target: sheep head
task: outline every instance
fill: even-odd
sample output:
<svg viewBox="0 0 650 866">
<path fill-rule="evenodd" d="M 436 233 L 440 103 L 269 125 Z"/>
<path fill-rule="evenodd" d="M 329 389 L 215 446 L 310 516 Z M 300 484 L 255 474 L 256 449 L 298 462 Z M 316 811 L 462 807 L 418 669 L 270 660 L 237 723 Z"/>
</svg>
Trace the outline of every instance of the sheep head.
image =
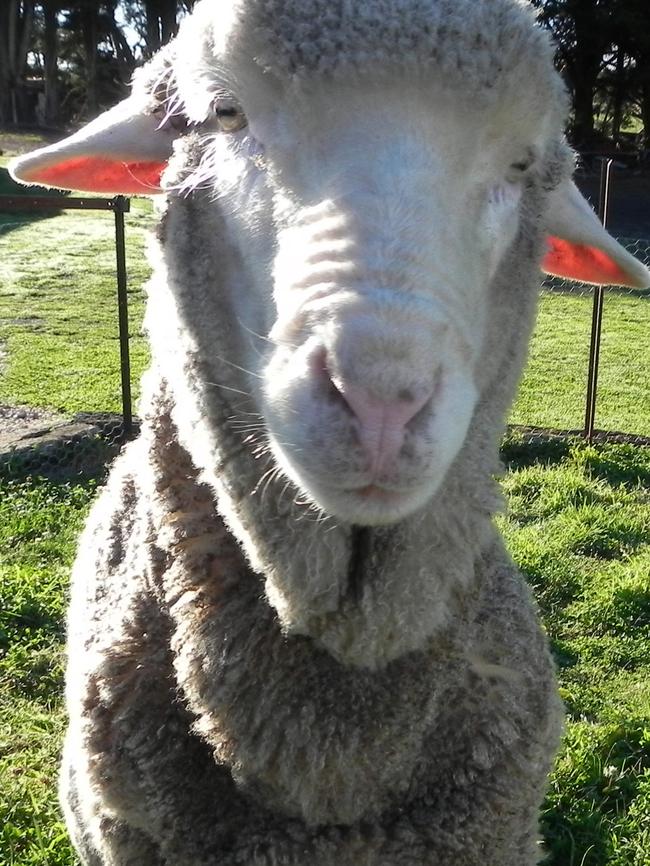
<svg viewBox="0 0 650 866">
<path fill-rule="evenodd" d="M 13 173 L 23 180 L 100 190 L 167 192 L 170 208 L 194 199 L 205 245 L 216 232 L 228 234 L 230 274 L 214 273 L 214 285 L 192 286 L 192 275 L 172 274 L 180 318 L 193 334 L 207 382 L 222 380 L 223 362 L 241 371 L 228 387 L 251 397 L 246 409 L 261 415 L 275 463 L 314 506 L 346 523 L 373 525 L 401 521 L 435 496 L 466 439 L 478 405 L 504 366 L 492 360 L 508 350 L 495 344 L 494 285 L 513 279 L 528 287 L 542 259 L 549 271 L 594 282 L 648 285 L 648 272 L 604 232 L 570 181 L 572 158 L 561 139 L 567 104 L 546 39 L 522 4 L 509 0 L 464 6 L 461 21 L 449 0 L 406 3 L 389 0 L 340 7 L 321 0 L 267 3 L 245 0 L 229 4 L 199 3 L 174 45 L 136 80 L 133 96 L 69 140 L 17 161 Z M 208 323 L 214 317 L 264 341 L 240 339 L 235 358 Z"/>
</svg>

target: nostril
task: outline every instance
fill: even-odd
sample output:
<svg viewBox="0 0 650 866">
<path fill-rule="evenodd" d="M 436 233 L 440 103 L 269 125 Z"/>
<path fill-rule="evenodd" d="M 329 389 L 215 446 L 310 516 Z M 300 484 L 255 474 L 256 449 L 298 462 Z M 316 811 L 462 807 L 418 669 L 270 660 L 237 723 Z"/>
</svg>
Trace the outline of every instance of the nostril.
<svg viewBox="0 0 650 866">
<path fill-rule="evenodd" d="M 320 394 L 335 403 L 354 419 L 358 440 L 368 460 L 368 469 L 372 478 L 376 478 L 389 468 L 401 451 L 407 434 L 407 425 L 421 413 L 430 402 L 436 389 L 435 385 L 423 390 L 407 387 L 395 388 L 393 399 L 378 398 L 372 389 L 359 380 L 352 382 L 338 375 L 333 369 L 326 347 L 321 345 L 315 348 L 309 359 L 310 370 Z"/>
<path fill-rule="evenodd" d="M 320 387 L 325 386 L 327 395 L 331 398 L 335 399 L 344 403 L 346 407 L 353 411 L 351 406 L 347 402 L 341 388 L 338 385 L 328 366 L 327 351 L 323 346 L 314 351 L 310 358 L 309 364 L 311 372 Z"/>
<path fill-rule="evenodd" d="M 327 365 L 327 350 L 323 347 L 318 347 L 309 355 L 309 366 L 313 374 L 314 374 L 319 378 L 325 377 L 330 379 L 330 374 Z"/>
<path fill-rule="evenodd" d="M 362 383 L 349 381 L 337 375 L 331 368 L 327 350 L 323 345 L 313 351 L 309 360 L 310 368 L 321 394 L 326 395 L 352 415 L 356 422 L 361 445 L 370 457 L 373 472 L 378 471 L 399 453 L 405 438 L 407 426 L 429 403 L 435 391 L 435 385 L 419 393 L 415 389 L 408 387 L 397 388 L 393 399 L 383 399 L 374 395 L 372 391 Z"/>
<path fill-rule="evenodd" d="M 347 383 L 336 383 L 337 388 L 348 406 L 356 418 L 360 443 L 369 460 L 369 470 L 374 479 L 390 467 L 401 451 L 404 444 L 408 424 L 424 407 L 431 399 L 433 389 L 419 398 L 415 398 L 409 393 L 410 399 L 404 399 L 406 393 L 398 392 L 403 399 L 382 400 L 375 397 L 361 386 Z"/>
</svg>

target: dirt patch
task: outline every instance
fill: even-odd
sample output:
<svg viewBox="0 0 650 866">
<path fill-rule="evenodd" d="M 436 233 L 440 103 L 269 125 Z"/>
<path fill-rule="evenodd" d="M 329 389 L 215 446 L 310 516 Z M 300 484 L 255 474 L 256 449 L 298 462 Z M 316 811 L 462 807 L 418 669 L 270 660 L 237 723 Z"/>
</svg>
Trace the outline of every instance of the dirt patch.
<svg viewBox="0 0 650 866">
<path fill-rule="evenodd" d="M 35 440 L 50 432 L 56 427 L 67 424 L 68 419 L 53 411 L 24 406 L 13 406 L 0 404 L 0 454 L 19 447 L 33 445 Z"/>
<path fill-rule="evenodd" d="M 78 477 L 82 475 L 102 477 L 108 467 L 127 439 L 138 434 L 139 424 L 135 418 L 130 437 L 125 436 L 121 416 L 108 413 L 78 413 L 71 419 L 50 411 L 29 407 L 0 405 L 0 473 L 14 477 L 33 475 L 62 479 Z"/>
</svg>

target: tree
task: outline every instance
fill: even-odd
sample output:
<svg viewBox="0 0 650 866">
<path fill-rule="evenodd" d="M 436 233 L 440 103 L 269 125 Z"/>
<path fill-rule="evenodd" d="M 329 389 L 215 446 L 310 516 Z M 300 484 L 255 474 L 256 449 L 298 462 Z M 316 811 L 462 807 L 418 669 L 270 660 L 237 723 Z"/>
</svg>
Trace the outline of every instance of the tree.
<svg viewBox="0 0 650 866">
<path fill-rule="evenodd" d="M 5 0 L 0 6 L 0 121 L 17 123 L 24 112 L 26 99 L 25 76 L 28 54 L 32 37 L 34 14 L 34 0 Z"/>
<path fill-rule="evenodd" d="M 42 6 L 43 16 L 43 63 L 45 110 L 44 120 L 49 125 L 54 125 L 58 122 L 59 116 L 58 87 L 58 21 L 57 17 L 60 7 L 58 0 L 43 0 Z"/>
<path fill-rule="evenodd" d="M 558 47 L 557 64 L 567 83 L 573 100 L 573 114 L 571 136 L 576 145 L 589 147 L 595 138 L 596 115 L 596 99 L 605 111 L 604 124 L 613 138 L 618 140 L 624 120 L 639 107 L 647 138 L 650 133 L 650 8 L 647 0 L 531 0 L 539 10 L 539 20 L 550 29 Z"/>
<path fill-rule="evenodd" d="M 632 60 L 632 67 L 630 71 L 630 91 L 637 94 L 644 131 L 646 147 L 650 145 L 650 13 L 647 0 L 618 0 L 618 19 L 621 36 L 621 41 Z"/>
<path fill-rule="evenodd" d="M 144 57 L 149 57 L 177 33 L 179 18 L 192 9 L 194 4 L 194 0 L 122 0 L 121 4 L 122 10 L 127 20 L 140 37 L 140 43 L 139 48 Z"/>
<path fill-rule="evenodd" d="M 539 20 L 552 31 L 558 50 L 557 58 L 559 70 L 563 73 L 572 96 L 573 110 L 572 139 L 577 146 L 589 145 L 594 139 L 594 100 L 598 78 L 603 68 L 605 54 L 611 47 L 613 39 L 612 22 L 615 0 L 532 0 L 540 10 Z"/>
<path fill-rule="evenodd" d="M 147 26 L 147 47 L 150 55 L 154 53 L 164 44 L 176 35 L 177 29 L 177 0 L 144 0 Z"/>
<path fill-rule="evenodd" d="M 92 116 L 122 95 L 137 63 L 150 56 L 177 32 L 179 18 L 193 7 L 194 0 L 0 0 L 0 123 L 44 123 L 53 125 L 82 116 Z M 140 38 L 139 44 L 131 45 L 121 24 L 126 20 Z"/>
<path fill-rule="evenodd" d="M 123 81 L 127 82 L 130 78 L 136 65 L 136 61 L 134 53 L 122 30 L 119 26 L 116 19 L 116 14 L 117 0 L 109 0 L 106 4 L 106 13 L 107 29 L 114 54 L 120 67 L 120 75 Z"/>
</svg>

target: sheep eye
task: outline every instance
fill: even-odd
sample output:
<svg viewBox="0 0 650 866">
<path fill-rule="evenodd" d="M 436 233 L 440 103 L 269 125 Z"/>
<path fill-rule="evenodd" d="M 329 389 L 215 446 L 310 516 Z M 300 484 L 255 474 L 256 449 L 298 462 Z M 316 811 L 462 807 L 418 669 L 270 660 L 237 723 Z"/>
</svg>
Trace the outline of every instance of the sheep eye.
<svg viewBox="0 0 650 866">
<path fill-rule="evenodd" d="M 529 153 L 524 157 L 520 160 L 514 162 L 510 165 L 510 169 L 514 172 L 520 174 L 524 174 L 533 165 L 534 161 L 534 156 Z"/>
<path fill-rule="evenodd" d="M 247 121 L 245 116 L 240 107 L 231 99 L 219 97 L 213 101 L 213 111 L 220 131 L 227 133 L 232 133 L 241 129 L 247 125 Z"/>
</svg>

